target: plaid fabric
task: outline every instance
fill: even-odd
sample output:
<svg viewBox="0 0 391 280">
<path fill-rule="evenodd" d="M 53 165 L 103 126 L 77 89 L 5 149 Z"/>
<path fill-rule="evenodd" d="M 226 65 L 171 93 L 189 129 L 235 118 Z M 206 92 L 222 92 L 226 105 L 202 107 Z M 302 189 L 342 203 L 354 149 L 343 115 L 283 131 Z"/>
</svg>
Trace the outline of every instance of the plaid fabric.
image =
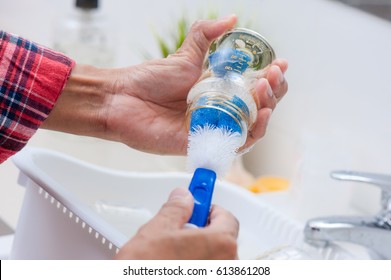
<svg viewBox="0 0 391 280">
<path fill-rule="evenodd" d="M 0 30 L 0 163 L 4 162 L 7 158 L 23 148 L 51 111 L 67 80 L 74 65 L 74 61 L 59 53 L 53 51 L 24 39 L 7 33 Z"/>
</svg>

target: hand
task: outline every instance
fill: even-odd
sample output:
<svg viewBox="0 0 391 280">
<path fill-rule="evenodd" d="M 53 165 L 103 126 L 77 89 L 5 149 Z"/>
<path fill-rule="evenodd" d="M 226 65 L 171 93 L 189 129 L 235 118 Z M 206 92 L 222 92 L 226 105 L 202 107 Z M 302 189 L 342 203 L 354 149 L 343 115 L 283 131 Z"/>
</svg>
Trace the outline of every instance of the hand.
<svg viewBox="0 0 391 280">
<path fill-rule="evenodd" d="M 122 142 L 129 146 L 142 151 L 163 154 L 185 154 L 187 149 L 186 106 L 187 93 L 200 77 L 204 58 L 211 42 L 226 31 L 234 26 L 237 20 L 236 16 L 232 16 L 216 21 L 197 21 L 192 27 L 181 48 L 174 54 L 164 59 L 153 60 L 139 65 L 120 69 L 98 69 L 90 66 L 76 65 L 68 82 L 56 105 L 42 127 L 72 133 L 97 137 Z M 249 133 L 248 139 L 243 149 L 251 146 L 264 135 L 272 110 L 287 91 L 287 83 L 283 75 L 287 69 L 287 61 L 280 59 L 273 62 L 271 66 L 261 72 L 253 94 L 259 109 L 257 121 Z"/>
<path fill-rule="evenodd" d="M 191 193 L 186 189 L 182 188 L 178 188 L 171 193 L 168 200 L 154 218 L 146 224 L 140 228 L 136 235 L 122 247 L 116 257 L 118 259 L 208 259 L 235 259 L 237 256 L 237 245 L 236 241 L 239 227 L 237 220 L 228 212 L 217 206 L 213 206 L 210 215 L 210 223 L 204 228 L 184 228 L 192 213 L 194 202 Z"/>
<path fill-rule="evenodd" d="M 111 103 L 111 109 L 108 116 L 108 127 L 120 133 L 119 141 L 126 143 L 130 146 L 144 151 L 156 153 L 181 154 L 186 154 L 188 134 L 186 127 L 186 102 L 187 94 L 200 77 L 204 58 L 212 41 L 229 29 L 233 27 L 236 22 L 236 17 L 232 16 L 219 21 L 199 21 L 194 24 L 182 46 L 177 52 L 166 59 L 155 60 L 130 68 L 119 77 Z M 283 75 L 287 68 L 287 63 L 283 60 L 276 60 L 268 70 L 262 71 L 262 78 L 255 88 L 255 94 L 259 111 L 258 118 L 255 125 L 249 135 L 245 148 L 252 145 L 264 135 L 271 112 L 275 107 L 278 99 L 282 98 L 287 90 L 287 84 Z"/>
</svg>

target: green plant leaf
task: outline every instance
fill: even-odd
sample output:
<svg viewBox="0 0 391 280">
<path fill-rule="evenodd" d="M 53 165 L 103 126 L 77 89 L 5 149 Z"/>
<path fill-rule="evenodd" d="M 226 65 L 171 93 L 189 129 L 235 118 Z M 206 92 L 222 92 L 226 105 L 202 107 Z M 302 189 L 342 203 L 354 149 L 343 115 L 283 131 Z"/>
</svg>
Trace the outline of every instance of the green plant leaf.
<svg viewBox="0 0 391 280">
<path fill-rule="evenodd" d="M 175 51 L 179 49 L 183 43 L 188 32 L 188 23 L 185 18 L 186 17 L 182 17 L 178 22 L 177 27 L 177 37 L 176 44 L 175 43 L 176 50 Z"/>
<path fill-rule="evenodd" d="M 185 16 L 182 16 L 178 21 L 176 25 L 176 30 L 172 32 L 171 36 L 162 37 L 154 32 L 154 37 L 155 37 L 159 47 L 162 57 L 166 57 L 171 54 L 175 53 L 182 45 L 185 39 L 190 27 L 191 23 L 189 19 Z M 217 19 L 219 16 L 217 11 L 210 10 L 207 14 L 206 18 L 211 19 Z M 249 28 L 252 24 L 251 20 L 248 20 L 245 27 Z M 199 16 L 199 18 L 205 18 L 205 16 Z"/>
<path fill-rule="evenodd" d="M 170 49 L 168 45 L 164 40 L 164 39 L 159 36 L 157 37 L 158 43 L 162 57 L 166 58 L 167 56 L 171 54 L 171 53 Z"/>
</svg>

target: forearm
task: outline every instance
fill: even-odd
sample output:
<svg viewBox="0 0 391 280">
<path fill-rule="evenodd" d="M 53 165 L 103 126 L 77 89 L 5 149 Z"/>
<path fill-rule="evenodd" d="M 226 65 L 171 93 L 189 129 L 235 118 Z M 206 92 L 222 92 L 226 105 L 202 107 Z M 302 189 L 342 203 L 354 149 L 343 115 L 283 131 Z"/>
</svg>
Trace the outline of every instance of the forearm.
<svg viewBox="0 0 391 280">
<path fill-rule="evenodd" d="M 81 135 L 105 138 L 109 138 L 107 124 L 107 117 L 108 105 L 112 96 L 113 88 L 112 86 L 115 79 L 115 71 L 111 70 L 99 69 L 91 66 L 83 65 L 76 65 L 72 71 L 68 81 L 52 111 L 42 126 L 42 128 L 64 132 Z"/>
</svg>

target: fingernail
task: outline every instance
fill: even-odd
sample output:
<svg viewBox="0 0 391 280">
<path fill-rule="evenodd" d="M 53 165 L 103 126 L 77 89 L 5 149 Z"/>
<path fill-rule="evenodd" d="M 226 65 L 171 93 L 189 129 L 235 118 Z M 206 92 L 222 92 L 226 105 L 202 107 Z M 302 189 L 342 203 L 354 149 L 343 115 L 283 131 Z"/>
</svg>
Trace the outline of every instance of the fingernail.
<svg viewBox="0 0 391 280">
<path fill-rule="evenodd" d="M 271 87 L 267 79 L 265 78 L 260 78 L 258 82 L 258 86 L 256 87 L 260 88 L 260 91 L 262 91 L 264 86 L 265 88 L 266 86 L 266 90 L 269 97 L 272 97 L 273 96 L 273 92 Z"/>
<path fill-rule="evenodd" d="M 265 79 L 266 81 L 267 88 L 267 92 L 269 96 L 269 97 L 273 97 L 273 91 L 268 81 Z"/>
<path fill-rule="evenodd" d="M 175 199 L 180 198 L 182 199 L 187 198 L 191 196 L 190 192 L 186 189 L 184 188 L 176 188 L 170 193 L 169 198 L 168 200 L 172 200 Z"/>
<path fill-rule="evenodd" d="M 270 120 L 272 112 L 272 109 L 268 108 L 268 114 L 266 120 L 266 124 L 268 124 Z"/>
<path fill-rule="evenodd" d="M 278 58 L 272 62 L 279 67 L 280 67 L 280 69 L 284 75 L 285 75 L 285 74 L 287 70 L 289 65 L 288 66 L 288 61 L 284 59 Z"/>
<path fill-rule="evenodd" d="M 272 66 L 275 70 L 278 75 L 278 79 L 279 83 L 282 83 L 284 80 L 284 76 L 280 68 L 281 67 L 279 67 L 275 65 L 273 66 Z"/>
<path fill-rule="evenodd" d="M 236 22 L 237 20 L 237 16 L 234 14 L 230 14 L 232 15 L 225 16 L 221 18 L 220 18 L 217 20 L 221 22 L 228 21 L 232 21 Z"/>
</svg>

